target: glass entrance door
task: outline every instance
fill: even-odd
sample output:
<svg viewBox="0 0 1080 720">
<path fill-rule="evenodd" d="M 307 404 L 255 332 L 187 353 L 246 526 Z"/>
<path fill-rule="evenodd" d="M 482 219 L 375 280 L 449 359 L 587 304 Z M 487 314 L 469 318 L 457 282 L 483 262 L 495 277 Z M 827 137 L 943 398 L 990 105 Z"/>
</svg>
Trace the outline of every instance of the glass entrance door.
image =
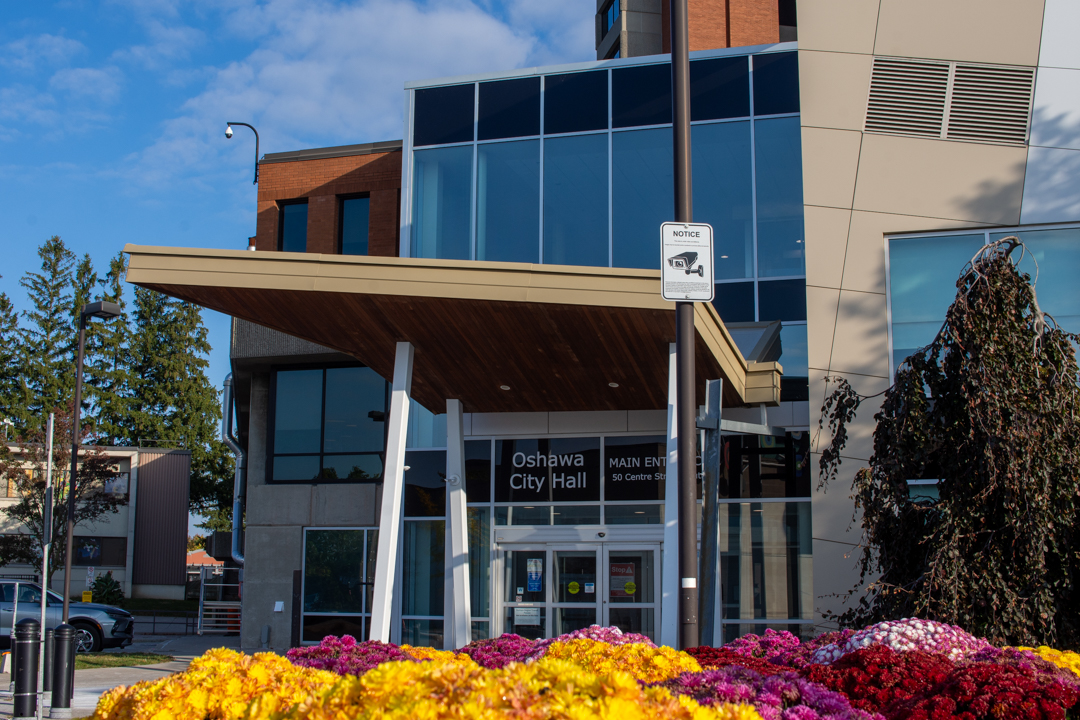
<svg viewBox="0 0 1080 720">
<path fill-rule="evenodd" d="M 497 615 L 502 621 L 502 631 L 534 639 L 549 638 L 597 624 L 617 626 L 625 632 L 640 633 L 657 640 L 660 572 L 658 568 L 659 546 L 592 543 L 572 545 L 502 545 L 498 554 L 500 586 L 497 591 L 501 607 Z"/>
</svg>

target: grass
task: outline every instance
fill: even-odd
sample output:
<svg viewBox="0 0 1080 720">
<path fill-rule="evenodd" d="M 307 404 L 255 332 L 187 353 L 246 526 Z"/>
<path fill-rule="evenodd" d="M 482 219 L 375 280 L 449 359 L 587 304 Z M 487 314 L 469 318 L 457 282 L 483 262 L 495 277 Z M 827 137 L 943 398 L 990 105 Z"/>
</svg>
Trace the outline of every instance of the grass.
<svg viewBox="0 0 1080 720">
<path fill-rule="evenodd" d="M 172 656 L 150 653 L 110 653 L 76 654 L 75 669 L 89 669 L 119 667 L 125 667 L 166 663 L 175 660 Z"/>
</svg>

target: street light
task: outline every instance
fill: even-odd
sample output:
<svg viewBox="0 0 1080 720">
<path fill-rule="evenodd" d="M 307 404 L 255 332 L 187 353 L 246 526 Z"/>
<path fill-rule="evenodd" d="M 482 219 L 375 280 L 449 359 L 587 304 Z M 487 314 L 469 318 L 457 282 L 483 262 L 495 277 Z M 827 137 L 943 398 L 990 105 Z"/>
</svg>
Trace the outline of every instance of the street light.
<svg viewBox="0 0 1080 720">
<path fill-rule="evenodd" d="M 84 304 L 80 314 L 79 334 L 74 401 L 72 431 L 71 467 L 69 477 L 66 522 L 67 535 L 64 568 L 63 622 L 67 624 L 69 617 L 70 592 L 72 565 L 75 499 L 75 485 L 77 469 L 80 434 L 81 397 L 83 378 L 83 370 L 86 326 L 89 318 L 111 319 L 121 315 L 121 309 L 118 304 L 106 301 Z"/>
<path fill-rule="evenodd" d="M 255 135 L 256 142 L 255 151 L 255 156 L 254 177 L 253 184 L 258 184 L 259 168 L 258 164 L 259 152 L 259 137 L 256 129 L 251 125 L 246 123 L 227 121 L 227 128 L 225 133 L 226 139 L 231 139 L 233 135 L 232 126 L 235 125 L 247 127 L 252 130 Z"/>
</svg>

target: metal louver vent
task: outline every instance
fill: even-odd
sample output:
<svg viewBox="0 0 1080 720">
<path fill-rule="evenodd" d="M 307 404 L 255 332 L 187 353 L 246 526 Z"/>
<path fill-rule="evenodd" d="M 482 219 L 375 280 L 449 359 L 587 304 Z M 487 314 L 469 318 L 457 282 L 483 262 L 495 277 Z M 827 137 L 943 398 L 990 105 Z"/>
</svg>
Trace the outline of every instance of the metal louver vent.
<svg viewBox="0 0 1080 720">
<path fill-rule="evenodd" d="M 865 126 L 866 132 L 928 137 L 975 142 L 1023 145 L 1027 140 L 1035 73 L 1034 68 L 993 66 L 877 57 L 874 63 Z"/>
<path fill-rule="evenodd" d="M 950 71 L 949 63 L 935 63 L 886 58 L 875 58 L 865 128 L 869 132 L 912 135 L 940 138 L 943 125 Z"/>
</svg>

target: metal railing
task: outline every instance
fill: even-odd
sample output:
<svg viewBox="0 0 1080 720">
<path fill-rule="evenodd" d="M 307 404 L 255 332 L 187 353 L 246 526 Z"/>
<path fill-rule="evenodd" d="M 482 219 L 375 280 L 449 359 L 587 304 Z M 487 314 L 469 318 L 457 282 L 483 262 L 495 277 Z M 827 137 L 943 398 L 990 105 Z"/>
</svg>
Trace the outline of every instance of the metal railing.
<svg viewBox="0 0 1080 720">
<path fill-rule="evenodd" d="M 240 581 L 233 583 L 225 582 L 225 574 L 215 575 L 213 568 L 205 567 L 201 571 L 198 623 L 196 632 L 199 636 L 208 633 L 240 633 L 241 605 L 240 596 L 242 585 Z"/>
<path fill-rule="evenodd" d="M 199 615 L 198 611 L 141 611 L 134 615 L 135 631 L 140 635 L 192 635 L 197 633 Z"/>
</svg>

